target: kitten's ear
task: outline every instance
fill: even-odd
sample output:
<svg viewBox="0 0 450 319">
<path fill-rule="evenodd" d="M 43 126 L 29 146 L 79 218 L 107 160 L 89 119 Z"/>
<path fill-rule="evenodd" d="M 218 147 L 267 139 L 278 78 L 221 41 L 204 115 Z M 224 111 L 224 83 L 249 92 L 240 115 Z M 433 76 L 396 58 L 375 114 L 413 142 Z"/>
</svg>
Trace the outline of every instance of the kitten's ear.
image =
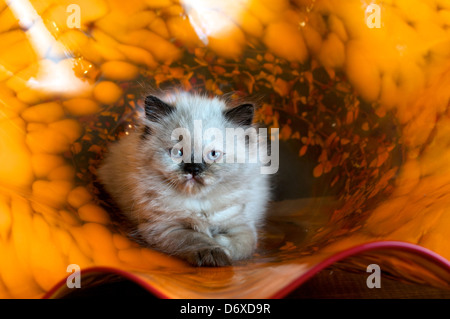
<svg viewBox="0 0 450 319">
<path fill-rule="evenodd" d="M 240 126 L 249 126 L 252 124 L 254 115 L 254 105 L 249 103 L 246 103 L 233 108 L 224 112 L 224 115 L 226 119 Z"/>
<path fill-rule="evenodd" d="M 158 98 L 150 95 L 145 98 L 145 114 L 147 119 L 151 121 L 156 122 L 158 121 L 165 116 L 169 115 L 170 114 L 174 111 L 174 107 L 164 102 Z"/>
</svg>

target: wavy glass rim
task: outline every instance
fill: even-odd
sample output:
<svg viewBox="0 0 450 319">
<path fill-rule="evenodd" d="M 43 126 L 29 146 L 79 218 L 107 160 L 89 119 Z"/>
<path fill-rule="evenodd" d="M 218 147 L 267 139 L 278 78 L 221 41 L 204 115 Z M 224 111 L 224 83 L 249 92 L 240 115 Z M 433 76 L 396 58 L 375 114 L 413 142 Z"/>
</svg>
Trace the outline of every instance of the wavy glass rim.
<svg viewBox="0 0 450 319">
<path fill-rule="evenodd" d="M 412 253 L 424 258 L 428 261 L 432 262 L 450 273 L 450 261 L 436 253 L 424 247 L 411 243 L 399 241 L 376 241 L 355 246 L 337 253 L 329 257 L 317 264 L 313 266 L 304 273 L 300 275 L 267 299 L 280 299 L 286 296 L 322 270 L 334 264 L 347 258 L 355 256 L 366 252 L 380 250 L 395 250 Z M 136 273 L 118 268 L 102 266 L 94 266 L 81 270 L 82 275 L 97 274 L 113 274 L 121 276 L 137 284 L 156 297 L 162 299 L 173 299 L 163 293 L 143 279 Z M 65 288 L 66 283 L 66 279 L 62 279 L 41 297 L 44 299 L 58 298 L 58 292 Z"/>
</svg>

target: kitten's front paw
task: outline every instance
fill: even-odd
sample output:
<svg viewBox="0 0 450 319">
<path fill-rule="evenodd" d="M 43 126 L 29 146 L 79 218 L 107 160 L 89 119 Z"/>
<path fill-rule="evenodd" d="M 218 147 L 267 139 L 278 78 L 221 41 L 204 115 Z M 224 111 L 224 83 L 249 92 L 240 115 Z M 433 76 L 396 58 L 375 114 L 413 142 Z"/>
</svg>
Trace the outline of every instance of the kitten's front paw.
<svg viewBox="0 0 450 319">
<path fill-rule="evenodd" d="M 187 261 L 193 265 L 197 266 L 210 267 L 214 267 L 231 266 L 231 259 L 222 248 L 216 247 L 212 248 L 204 248 L 194 252 L 189 256 L 188 255 Z"/>
</svg>

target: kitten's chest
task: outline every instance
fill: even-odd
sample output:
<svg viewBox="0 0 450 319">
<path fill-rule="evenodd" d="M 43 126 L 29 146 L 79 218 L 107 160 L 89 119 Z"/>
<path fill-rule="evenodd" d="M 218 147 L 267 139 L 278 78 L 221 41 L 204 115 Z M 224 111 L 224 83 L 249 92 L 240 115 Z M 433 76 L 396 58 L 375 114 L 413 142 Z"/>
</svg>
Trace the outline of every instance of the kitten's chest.
<svg viewBox="0 0 450 319">
<path fill-rule="evenodd" d="M 237 218 L 241 215 L 243 209 L 243 205 L 235 204 L 231 203 L 218 203 L 210 201 L 187 201 L 184 203 L 186 210 L 191 216 L 193 218 L 211 225 L 219 225 L 228 222 Z"/>
</svg>

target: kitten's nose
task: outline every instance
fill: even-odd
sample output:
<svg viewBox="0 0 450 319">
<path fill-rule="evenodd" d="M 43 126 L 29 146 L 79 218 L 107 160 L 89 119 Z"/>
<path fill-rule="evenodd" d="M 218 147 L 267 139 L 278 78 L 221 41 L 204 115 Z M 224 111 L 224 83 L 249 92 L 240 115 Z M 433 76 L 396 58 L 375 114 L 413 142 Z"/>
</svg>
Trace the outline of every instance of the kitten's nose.
<svg viewBox="0 0 450 319">
<path fill-rule="evenodd" d="M 194 176 L 199 174 L 204 171 L 205 167 L 205 164 L 201 163 L 184 163 L 183 166 L 183 170 L 184 172 L 192 174 Z"/>
</svg>

